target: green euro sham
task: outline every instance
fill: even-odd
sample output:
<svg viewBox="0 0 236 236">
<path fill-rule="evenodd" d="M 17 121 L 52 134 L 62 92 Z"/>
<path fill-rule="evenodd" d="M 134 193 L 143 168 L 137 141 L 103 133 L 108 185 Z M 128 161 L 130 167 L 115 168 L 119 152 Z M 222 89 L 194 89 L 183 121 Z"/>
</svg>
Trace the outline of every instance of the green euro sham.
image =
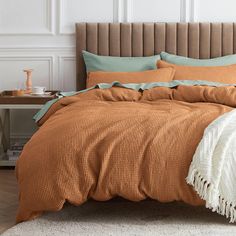
<svg viewBox="0 0 236 236">
<path fill-rule="evenodd" d="M 160 61 L 160 55 L 157 55 L 145 57 L 120 57 L 106 56 L 102 56 L 96 55 L 86 51 L 82 51 L 83 56 L 85 63 L 87 72 L 95 71 L 99 71 L 120 72 L 129 72 L 142 71 L 158 69 L 156 64 L 159 59 Z"/>
<path fill-rule="evenodd" d="M 215 58 L 211 59 L 195 59 L 181 56 L 170 54 L 162 51 L 160 55 L 162 60 L 172 64 L 190 66 L 224 66 L 229 65 L 236 64 L 236 54 L 220 57 Z"/>
</svg>

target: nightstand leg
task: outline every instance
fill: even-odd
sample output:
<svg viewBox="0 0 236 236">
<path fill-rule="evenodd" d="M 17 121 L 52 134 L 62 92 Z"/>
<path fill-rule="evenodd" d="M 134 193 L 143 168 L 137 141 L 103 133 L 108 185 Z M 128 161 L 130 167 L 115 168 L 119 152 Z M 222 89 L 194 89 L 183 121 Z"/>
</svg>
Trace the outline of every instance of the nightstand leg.
<svg viewBox="0 0 236 236">
<path fill-rule="evenodd" d="M 3 151 L 6 152 L 10 147 L 10 111 L 9 109 L 5 109 L 1 111 L 0 118 L 0 142 L 3 148 Z"/>
</svg>

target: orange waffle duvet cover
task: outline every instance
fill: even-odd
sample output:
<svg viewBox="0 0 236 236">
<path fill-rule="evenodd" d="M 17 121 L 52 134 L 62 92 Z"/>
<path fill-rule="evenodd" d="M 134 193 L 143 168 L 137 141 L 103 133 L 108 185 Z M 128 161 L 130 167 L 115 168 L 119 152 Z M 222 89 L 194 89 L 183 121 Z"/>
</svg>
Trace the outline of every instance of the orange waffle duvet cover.
<svg viewBox="0 0 236 236">
<path fill-rule="evenodd" d="M 66 201 L 72 204 L 79 205 L 90 199 L 105 201 L 119 196 L 132 201 L 138 201 L 148 198 L 155 199 L 161 202 L 182 201 L 194 205 L 200 205 L 204 204 L 192 187 L 186 183 L 186 178 L 193 155 L 206 127 L 214 120 L 221 115 L 232 110 L 236 105 L 236 89 L 232 86 L 215 87 L 211 86 L 190 86 L 180 85 L 172 88 L 166 87 L 154 87 L 143 91 L 117 87 L 102 89 L 96 88 L 89 91 L 72 96 L 63 98 L 53 104 L 49 110 L 39 122 L 41 126 L 26 145 L 17 163 L 16 172 L 19 185 L 19 207 L 17 215 L 17 222 L 33 219 L 46 211 L 57 211 L 61 209 Z"/>
</svg>

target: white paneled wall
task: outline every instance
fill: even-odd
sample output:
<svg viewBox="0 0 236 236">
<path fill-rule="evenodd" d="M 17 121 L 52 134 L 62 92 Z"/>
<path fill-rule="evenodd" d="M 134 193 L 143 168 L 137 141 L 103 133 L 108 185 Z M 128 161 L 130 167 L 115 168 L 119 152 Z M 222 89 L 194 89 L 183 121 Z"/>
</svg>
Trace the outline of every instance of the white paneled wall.
<svg viewBox="0 0 236 236">
<path fill-rule="evenodd" d="M 52 15 L 53 7 L 53 0 L 39 0 L 41 1 L 33 0 L 19 0 L 21 1 L 13 0 L 0 0 L 0 33 L 3 34 L 52 34 L 53 26 L 53 13 Z"/>
<path fill-rule="evenodd" d="M 139 0 L 133 0 L 131 4 L 130 5 L 130 20 L 136 22 L 143 22 L 143 21 L 147 22 L 158 21 L 173 22 L 180 21 L 181 19 L 181 15 L 180 17 L 181 11 L 181 0 L 164 0 L 166 1 L 160 0 L 151 0 L 147 1 Z"/>
<path fill-rule="evenodd" d="M 108 22 L 106 21 L 112 22 L 113 20 L 113 13 L 115 1 L 109 0 L 98 0 L 100 1 L 92 0 L 85 0 L 87 1 L 79 0 L 59 0 L 59 20 L 60 18 L 59 26 L 59 30 L 61 34 L 67 34 L 74 33 L 74 22 Z"/>
<path fill-rule="evenodd" d="M 0 90 L 7 89 L 13 89 L 22 85 L 24 79 L 23 68 L 33 68 L 33 84 L 45 86 L 49 89 L 58 89 L 66 91 L 75 90 L 76 79 L 75 66 L 75 50 L 74 23 L 79 21 L 96 22 L 124 22 L 128 21 L 132 22 L 153 21 L 166 22 L 175 21 L 236 21 L 236 0 L 230 0 L 144 0 L 62 0 L 0 0 Z M 34 128 L 32 117 L 33 112 L 20 111 L 22 112 L 12 112 L 12 124 L 11 129 L 14 136 L 22 136 L 30 134 Z"/>
<path fill-rule="evenodd" d="M 59 73 L 60 87 L 63 88 L 64 91 L 74 91 L 76 87 L 76 83 L 75 79 L 76 75 L 76 61 L 75 57 L 71 56 L 60 56 L 59 59 Z"/>
<path fill-rule="evenodd" d="M 1 89 L 11 90 L 10 89 L 20 88 L 24 89 L 25 77 L 24 79 L 22 68 L 34 68 L 34 76 L 33 80 L 35 84 L 49 88 L 53 87 L 53 68 L 54 56 L 25 56 L 6 56 L 0 57 L 0 71 L 2 79 L 1 82 Z"/>
<path fill-rule="evenodd" d="M 236 1 L 234 0 L 195 0 L 195 13 L 196 11 L 195 21 L 209 21 L 213 22 L 230 21 L 236 21 L 236 15 L 235 11 L 236 7 Z"/>
</svg>

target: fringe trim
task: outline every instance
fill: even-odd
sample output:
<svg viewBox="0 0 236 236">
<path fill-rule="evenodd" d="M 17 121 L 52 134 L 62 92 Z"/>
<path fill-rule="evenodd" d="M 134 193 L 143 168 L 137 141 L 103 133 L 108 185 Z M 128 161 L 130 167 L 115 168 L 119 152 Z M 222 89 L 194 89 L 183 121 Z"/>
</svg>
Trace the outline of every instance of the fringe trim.
<svg viewBox="0 0 236 236">
<path fill-rule="evenodd" d="M 189 173 L 186 179 L 187 183 L 193 186 L 196 191 L 202 199 L 206 201 L 206 207 L 210 209 L 214 212 L 216 212 L 221 215 L 225 216 L 230 219 L 230 223 L 232 223 L 236 222 L 236 204 L 232 202 L 227 201 L 224 197 L 220 195 L 218 190 L 214 187 L 215 186 L 204 179 L 196 168 L 192 165 L 191 164 L 189 171 Z"/>
</svg>

